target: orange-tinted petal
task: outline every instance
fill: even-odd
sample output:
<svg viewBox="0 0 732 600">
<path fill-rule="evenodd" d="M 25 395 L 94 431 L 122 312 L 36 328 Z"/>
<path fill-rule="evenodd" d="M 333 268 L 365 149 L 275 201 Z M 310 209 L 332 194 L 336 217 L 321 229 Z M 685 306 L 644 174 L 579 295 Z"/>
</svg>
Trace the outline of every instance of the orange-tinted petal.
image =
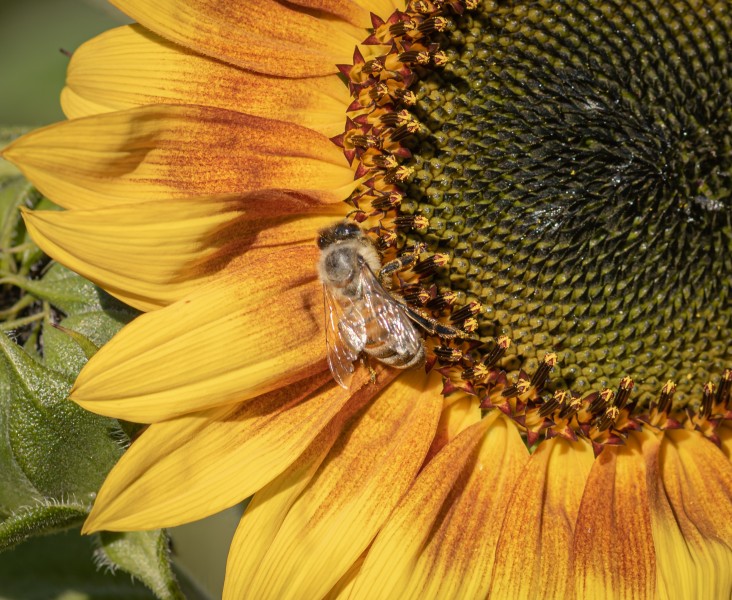
<svg viewBox="0 0 732 600">
<path fill-rule="evenodd" d="M 127 326 L 97 353 L 82 370 L 71 393 L 71 398 L 90 411 L 138 422 L 153 422 L 227 403 L 251 398 L 299 380 L 324 368 L 325 350 L 322 289 L 313 272 L 318 250 L 312 246 L 289 246 L 250 254 L 234 269 L 230 269 L 211 283 L 172 305 L 141 316 Z"/>
<path fill-rule="evenodd" d="M 356 0 L 291 0 L 292 4 L 314 11 L 318 11 L 341 19 L 358 27 L 367 28 L 372 26 L 369 11 L 376 11 L 373 7 L 364 5 L 364 3 Z M 388 16 L 384 14 L 384 19 Z"/>
<path fill-rule="evenodd" d="M 674 524 L 680 529 L 683 539 L 672 546 L 666 539 L 660 540 L 658 554 L 669 553 L 664 559 L 669 566 L 664 572 L 672 574 L 668 587 L 671 591 L 670 597 L 709 598 L 729 597 L 732 586 L 732 466 L 723 452 L 699 433 L 679 430 L 667 432 L 661 445 L 660 462 L 663 490 L 673 512 Z"/>
<path fill-rule="evenodd" d="M 252 115 L 285 121 L 314 129 L 330 137 L 342 131 L 349 96 L 348 89 L 336 75 L 298 79 L 290 79 L 264 75 L 244 70 L 185 49 L 159 37 L 138 25 L 132 25 L 111 30 L 87 42 L 74 52 L 67 74 L 67 87 L 62 94 L 62 104 L 68 117 L 74 118 L 150 104 L 197 104 L 241 112 Z"/>
<path fill-rule="evenodd" d="M 457 392 L 444 397 L 442 413 L 435 437 L 429 452 L 428 458 L 432 457 L 463 430 L 480 421 L 482 415 L 478 400 L 473 395 Z"/>
<path fill-rule="evenodd" d="M 300 490 L 296 499 L 289 498 L 286 514 L 278 508 L 279 526 L 275 532 L 268 526 L 270 539 L 266 545 L 257 544 L 255 553 L 249 540 L 263 536 L 256 528 L 261 524 L 261 513 L 269 510 L 257 494 L 243 519 L 233 544 L 228 566 L 227 597 L 239 598 L 246 594 L 256 598 L 322 598 L 349 569 L 367 547 L 388 515 L 414 479 L 432 440 L 442 406 L 439 390 L 439 380 L 426 384 L 425 373 L 414 371 L 401 376 L 348 424 L 316 473 L 312 473 L 309 485 Z M 270 490 L 262 490 L 268 503 L 273 496 Z M 290 485 L 298 485 L 298 479 L 291 478 Z"/>
<path fill-rule="evenodd" d="M 571 598 L 573 564 L 572 545 L 576 520 L 586 480 L 594 460 L 592 447 L 584 441 L 572 442 L 557 437 L 541 443 L 530 459 L 519 479 L 507 511 L 496 553 L 490 597 L 516 599 Z"/>
<path fill-rule="evenodd" d="M 246 2 L 221 2 L 216 0 L 113 0 L 113 4 L 147 28 L 166 38 L 203 54 L 255 71 L 279 76 L 300 77 L 336 73 L 335 64 L 350 62 L 355 45 L 361 41 L 344 22 L 321 19 L 275 0 L 250 0 Z"/>
<path fill-rule="evenodd" d="M 170 200 L 164 202 L 117 205 L 106 208 L 90 210 L 24 212 L 25 223 L 34 240 L 47 254 L 100 286 L 123 301 L 143 311 L 152 310 L 173 303 L 209 283 L 246 253 L 262 248 L 311 243 L 316 232 L 338 218 L 329 205 L 323 206 L 313 197 L 309 207 L 302 206 L 302 196 L 291 193 L 273 193 L 275 203 L 255 193 L 247 197 L 216 197 Z M 288 209 L 315 209 L 323 213 L 297 217 L 286 216 Z M 270 206 L 269 214 L 261 209 Z"/>
<path fill-rule="evenodd" d="M 45 194 L 55 202 L 67 208 L 97 208 L 110 203 L 125 203 L 207 195 L 238 194 L 260 189 L 318 190 L 331 193 L 334 202 L 347 196 L 354 186 L 353 173 L 339 149 L 325 136 L 309 129 L 285 122 L 246 115 L 236 112 L 198 106 L 155 105 L 68 121 L 37 130 L 18 139 L 4 151 L 4 156 L 19 166 L 24 173 Z"/>
<path fill-rule="evenodd" d="M 574 552 L 575 560 L 575 597 L 580 598 L 632 598 L 642 599 L 653 598 L 656 591 L 656 563 L 651 523 L 651 501 L 647 477 L 647 458 L 642 451 L 643 437 L 632 433 L 624 446 L 607 446 L 594 462 L 587 481 L 575 528 Z"/>
<path fill-rule="evenodd" d="M 111 472 L 100 491 L 85 529 L 130 530 L 172 526 L 202 518 L 231 506 L 248 497 L 273 480 L 297 459 L 331 422 L 351 396 L 350 392 L 334 384 L 329 372 L 323 372 L 311 378 L 256 398 L 246 403 L 220 407 L 151 425 L 132 445 Z M 374 394 L 365 371 L 355 377 L 354 390 L 367 383 L 362 393 Z"/>
<path fill-rule="evenodd" d="M 478 423 L 463 431 L 430 461 L 375 540 L 354 583 L 352 598 L 471 598 L 486 597 L 501 523 L 518 477 L 528 459 L 528 453 L 514 424 L 496 411 Z"/>
</svg>

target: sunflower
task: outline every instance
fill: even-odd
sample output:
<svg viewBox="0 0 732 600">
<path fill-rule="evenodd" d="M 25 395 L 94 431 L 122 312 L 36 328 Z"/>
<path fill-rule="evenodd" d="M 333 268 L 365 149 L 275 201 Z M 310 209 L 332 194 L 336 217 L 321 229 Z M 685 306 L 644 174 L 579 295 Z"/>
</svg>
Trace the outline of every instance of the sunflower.
<svg viewBox="0 0 732 600">
<path fill-rule="evenodd" d="M 677 597 L 722 598 L 732 594 L 732 513 L 730 324 L 732 116 L 731 7 L 729 2 L 580 0 L 566 2 L 465 0 L 259 0 L 242 3 L 118 0 L 114 3 L 139 23 L 105 33 L 74 52 L 61 102 L 70 120 L 26 135 L 3 152 L 65 212 L 25 212 L 27 227 L 44 251 L 143 312 L 84 366 L 70 397 L 91 411 L 149 425 L 110 474 L 98 496 L 85 531 L 158 528 L 196 520 L 253 496 L 231 546 L 225 597 Z M 397 264 L 387 283 L 425 327 L 425 369 L 357 368 L 349 390 L 336 386 L 328 372 L 315 234 L 346 217 L 360 224 L 385 263 Z"/>
</svg>

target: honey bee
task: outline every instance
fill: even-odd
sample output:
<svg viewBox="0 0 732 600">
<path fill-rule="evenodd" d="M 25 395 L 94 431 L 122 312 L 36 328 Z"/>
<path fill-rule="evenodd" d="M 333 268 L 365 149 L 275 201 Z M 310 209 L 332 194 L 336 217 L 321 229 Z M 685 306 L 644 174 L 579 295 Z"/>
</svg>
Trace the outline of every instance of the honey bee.
<svg viewBox="0 0 732 600">
<path fill-rule="evenodd" d="M 342 221 L 320 232 L 318 243 L 321 252 L 318 268 L 320 278 L 324 288 L 327 358 L 333 377 L 340 386 L 347 388 L 354 370 L 354 363 L 362 352 L 392 367 L 406 369 L 421 366 L 425 361 L 425 351 L 422 339 L 412 321 L 416 317 L 407 306 L 399 302 L 380 282 L 376 274 L 381 271 L 381 262 L 375 247 L 357 224 L 349 221 Z"/>
</svg>

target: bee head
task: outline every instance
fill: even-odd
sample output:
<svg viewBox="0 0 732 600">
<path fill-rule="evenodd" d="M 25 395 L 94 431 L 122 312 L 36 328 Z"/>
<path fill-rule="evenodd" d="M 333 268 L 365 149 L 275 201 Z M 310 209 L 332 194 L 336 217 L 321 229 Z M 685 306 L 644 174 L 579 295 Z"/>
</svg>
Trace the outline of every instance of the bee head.
<svg viewBox="0 0 732 600">
<path fill-rule="evenodd" d="M 320 249 L 324 248 L 335 243 L 343 241 L 350 240 L 360 237 L 362 234 L 361 228 L 355 223 L 347 220 L 344 220 L 329 228 L 321 230 L 317 242 Z"/>
</svg>

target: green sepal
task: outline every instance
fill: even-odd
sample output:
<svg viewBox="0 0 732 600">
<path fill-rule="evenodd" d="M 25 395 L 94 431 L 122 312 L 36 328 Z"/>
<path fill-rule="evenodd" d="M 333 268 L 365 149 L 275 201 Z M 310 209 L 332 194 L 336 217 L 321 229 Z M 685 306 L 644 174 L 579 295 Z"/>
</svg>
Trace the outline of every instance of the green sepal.
<svg viewBox="0 0 732 600">
<path fill-rule="evenodd" d="M 117 533 L 111 532 L 102 532 L 98 534 L 98 547 L 95 553 L 97 563 L 112 570 L 121 569 L 143 582 L 162 600 L 179 600 L 184 598 L 170 564 L 170 543 L 166 533 L 161 530 L 148 531 L 126 532 Z"/>
</svg>

